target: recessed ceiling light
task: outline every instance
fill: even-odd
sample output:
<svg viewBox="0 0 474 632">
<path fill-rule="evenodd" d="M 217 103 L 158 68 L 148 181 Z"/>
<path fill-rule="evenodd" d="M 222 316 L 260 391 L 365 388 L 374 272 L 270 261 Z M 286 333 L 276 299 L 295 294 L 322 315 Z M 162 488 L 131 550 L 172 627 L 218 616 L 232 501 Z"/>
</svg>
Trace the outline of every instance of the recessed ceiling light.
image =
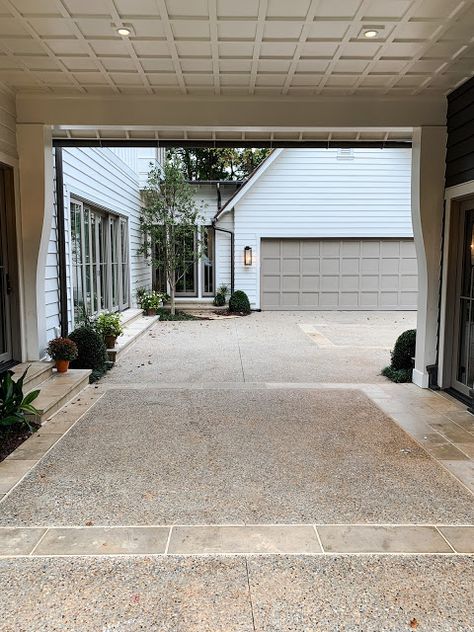
<svg viewBox="0 0 474 632">
<path fill-rule="evenodd" d="M 376 38 L 378 35 L 378 31 L 374 29 L 371 29 L 364 31 L 364 37 L 369 39 Z"/>
<path fill-rule="evenodd" d="M 131 35 L 131 29 L 128 28 L 124 26 L 117 28 L 117 33 L 122 36 L 125 37 L 127 37 Z"/>
</svg>

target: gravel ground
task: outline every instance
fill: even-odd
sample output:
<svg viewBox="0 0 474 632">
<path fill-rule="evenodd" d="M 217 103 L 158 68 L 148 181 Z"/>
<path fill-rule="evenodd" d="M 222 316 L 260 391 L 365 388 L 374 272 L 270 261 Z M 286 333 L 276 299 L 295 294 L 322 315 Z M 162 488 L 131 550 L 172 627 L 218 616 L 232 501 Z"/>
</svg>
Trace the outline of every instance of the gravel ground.
<svg viewBox="0 0 474 632">
<path fill-rule="evenodd" d="M 244 558 L 187 557 L 69 558 L 0 560 L 0 626 L 7 632 L 214 632 L 400 632 L 416 629 L 420 632 L 468 632 L 474 630 L 473 558 L 448 556 L 291 556 L 264 556 Z"/>
<path fill-rule="evenodd" d="M 0 505 L 0 526 L 76 526 L 89 522 L 99 525 L 265 523 L 473 523 L 474 508 L 471 494 L 465 489 L 359 390 L 280 389 L 260 390 L 162 390 L 149 388 L 138 390 L 110 390 L 47 455 Z"/>
<path fill-rule="evenodd" d="M 219 321 L 159 322 L 123 356 L 105 379 L 103 383 L 136 383 L 243 382 L 304 382 L 369 383 L 386 381 L 379 373 L 390 360 L 389 350 L 401 332 L 416 326 L 416 312 L 256 312 L 247 317 Z M 333 346 L 322 349 L 301 329 L 300 325 L 313 325 Z"/>
</svg>

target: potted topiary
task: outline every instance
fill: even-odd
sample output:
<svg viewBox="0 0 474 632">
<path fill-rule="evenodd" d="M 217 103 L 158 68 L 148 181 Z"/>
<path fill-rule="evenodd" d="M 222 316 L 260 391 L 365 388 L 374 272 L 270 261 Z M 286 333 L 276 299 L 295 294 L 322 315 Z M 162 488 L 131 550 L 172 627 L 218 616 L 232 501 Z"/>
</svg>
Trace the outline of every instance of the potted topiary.
<svg viewBox="0 0 474 632">
<path fill-rule="evenodd" d="M 123 333 L 123 327 L 121 323 L 120 314 L 116 313 L 105 312 L 98 315 L 95 321 L 95 328 L 97 331 L 103 338 L 108 349 L 113 349 L 116 343 L 117 337 Z"/>
<path fill-rule="evenodd" d="M 58 373 L 66 373 L 69 367 L 69 362 L 75 360 L 78 354 L 78 350 L 76 344 L 71 339 L 59 337 L 50 341 L 48 345 L 47 351 L 51 358 L 55 361 L 56 367 Z"/>
<path fill-rule="evenodd" d="M 147 316 L 155 316 L 158 309 L 163 306 L 163 302 L 166 296 L 159 292 L 153 290 L 151 291 L 143 292 L 137 297 L 139 302 L 140 308 L 144 311 Z"/>
<path fill-rule="evenodd" d="M 228 285 L 222 284 L 218 289 L 214 298 L 213 302 L 214 306 L 218 307 L 222 307 L 225 306 L 226 302 L 226 298 L 229 291 Z"/>
</svg>

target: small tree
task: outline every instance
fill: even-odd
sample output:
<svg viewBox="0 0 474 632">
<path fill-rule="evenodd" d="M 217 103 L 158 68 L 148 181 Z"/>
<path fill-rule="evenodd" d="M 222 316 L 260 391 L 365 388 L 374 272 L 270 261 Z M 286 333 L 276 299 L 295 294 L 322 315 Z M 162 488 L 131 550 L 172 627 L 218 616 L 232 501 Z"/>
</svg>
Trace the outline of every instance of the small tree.
<svg viewBox="0 0 474 632">
<path fill-rule="evenodd" d="M 148 176 L 148 183 L 144 193 L 144 205 L 141 216 L 141 228 L 143 235 L 143 245 L 139 250 L 153 266 L 161 270 L 169 285 L 170 291 L 171 312 L 174 316 L 176 310 L 175 305 L 176 287 L 179 281 L 185 276 L 188 266 L 199 258 L 199 243 L 196 239 L 196 229 L 202 218 L 193 197 L 192 189 L 185 179 L 176 161 L 170 159 L 162 168 L 158 166 L 152 167 Z"/>
</svg>

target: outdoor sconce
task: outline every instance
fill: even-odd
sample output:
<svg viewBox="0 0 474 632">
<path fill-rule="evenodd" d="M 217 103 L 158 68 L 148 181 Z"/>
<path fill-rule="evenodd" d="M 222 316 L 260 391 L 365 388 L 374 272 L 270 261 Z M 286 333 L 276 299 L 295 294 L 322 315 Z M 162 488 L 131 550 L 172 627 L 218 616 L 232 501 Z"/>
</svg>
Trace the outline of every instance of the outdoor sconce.
<svg viewBox="0 0 474 632">
<path fill-rule="evenodd" d="M 248 246 L 247 245 L 244 249 L 244 265 L 249 266 L 253 265 L 252 264 L 252 248 Z"/>
</svg>

